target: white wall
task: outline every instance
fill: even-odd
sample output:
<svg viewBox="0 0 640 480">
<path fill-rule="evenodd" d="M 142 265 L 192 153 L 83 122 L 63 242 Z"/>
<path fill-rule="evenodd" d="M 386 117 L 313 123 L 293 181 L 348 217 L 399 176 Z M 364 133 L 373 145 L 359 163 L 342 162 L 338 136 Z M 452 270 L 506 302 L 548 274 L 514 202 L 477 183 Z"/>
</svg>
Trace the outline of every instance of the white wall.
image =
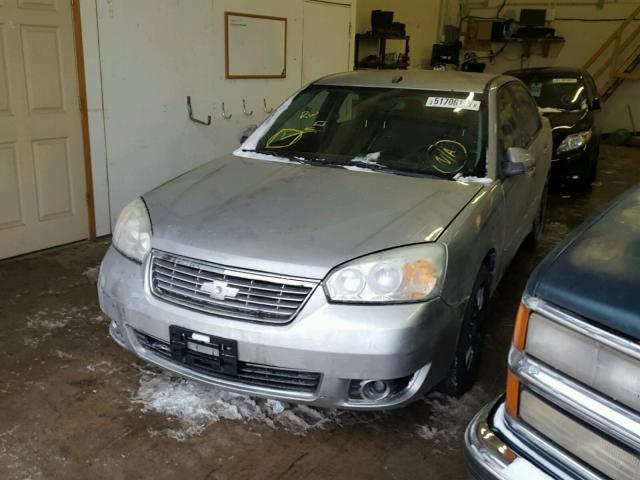
<svg viewBox="0 0 640 480">
<path fill-rule="evenodd" d="M 104 131 L 104 114 L 102 106 L 102 87 L 97 24 L 97 13 L 95 0 L 81 0 L 81 21 L 83 33 L 84 63 L 86 82 L 86 89 L 91 155 L 95 217 L 96 221 L 96 233 L 99 236 L 111 233 L 110 211 L 106 154 L 106 147 Z"/>
<path fill-rule="evenodd" d="M 487 72 L 502 72 L 513 68 L 547 66 L 564 66 L 581 67 L 619 26 L 621 21 L 605 21 L 589 22 L 558 20 L 561 18 L 605 19 L 626 18 L 631 11 L 638 6 L 639 1 L 632 2 L 628 0 L 614 3 L 606 2 L 603 8 L 597 8 L 594 0 L 593 5 L 584 5 L 584 1 L 579 5 L 556 4 L 555 9 L 557 19 L 552 25 L 556 30 L 556 34 L 565 38 L 565 44 L 552 45 L 548 59 L 541 56 L 537 46 L 532 47 L 532 55 L 527 61 L 521 62 L 522 51 L 520 44 L 509 44 L 498 58 L 492 63 L 487 65 Z M 636 120 L 636 124 L 640 124 L 640 81 L 632 81 L 626 80 L 607 101 L 603 110 L 603 131 L 610 132 L 620 128 L 631 129 L 627 108 L 630 104 Z M 476 16 L 493 16 L 503 0 L 489 0 L 490 9 L 476 8 L 470 10 L 470 14 Z M 522 7 L 537 8 L 546 8 L 540 1 L 529 4 L 525 1 L 516 2 L 509 0 L 501 15 Z M 493 44 L 494 51 L 500 48 L 501 44 Z M 548 7 L 554 7 L 554 2 L 550 1 Z M 632 25 L 629 31 L 636 27 Z"/>
<path fill-rule="evenodd" d="M 231 151 L 237 147 L 241 133 L 251 124 L 259 124 L 267 115 L 263 109 L 263 98 L 273 108 L 301 87 L 303 0 L 81 0 L 81 4 L 90 114 L 91 145 L 98 234 L 108 233 L 123 206 L 137 196 L 172 178 L 209 160 Z M 287 17 L 287 75 L 286 79 L 228 80 L 224 78 L 224 11 L 231 11 Z M 188 119 L 186 107 L 186 95 L 191 95 L 195 117 L 205 119 L 209 113 L 214 117 L 211 126 L 199 126 Z M 242 98 L 254 113 L 250 118 L 242 113 Z M 232 116 L 228 121 L 222 118 L 221 102 Z M 342 0 L 353 5 L 356 1 Z"/>
<path fill-rule="evenodd" d="M 436 42 L 439 36 L 440 0 L 358 0 L 356 18 L 356 33 L 365 33 L 371 29 L 371 11 L 378 9 L 389 11 L 394 11 L 394 22 L 401 22 L 406 24 L 406 32 L 410 37 L 410 68 L 423 68 L 428 66 L 430 61 L 432 45 Z"/>
</svg>

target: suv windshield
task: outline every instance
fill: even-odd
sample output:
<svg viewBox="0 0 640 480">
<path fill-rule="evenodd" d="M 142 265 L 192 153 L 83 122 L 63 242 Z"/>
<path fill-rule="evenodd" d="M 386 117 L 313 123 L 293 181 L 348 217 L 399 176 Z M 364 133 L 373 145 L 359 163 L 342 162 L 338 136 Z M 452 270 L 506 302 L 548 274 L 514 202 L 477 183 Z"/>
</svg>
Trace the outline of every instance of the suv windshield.
<svg viewBox="0 0 640 480">
<path fill-rule="evenodd" d="M 587 108 L 587 98 L 585 90 L 585 85 L 582 79 L 576 76 L 561 75 L 551 76 L 544 76 L 528 75 L 530 76 L 518 76 L 527 86 L 531 94 L 541 108 L 551 108 L 565 110 L 582 110 Z"/>
<path fill-rule="evenodd" d="M 486 131 L 486 103 L 484 95 L 465 92 L 449 92 L 400 89 L 314 85 L 299 93 L 257 142 L 255 151 L 317 164 L 359 167 L 400 173 L 432 175 L 451 179 L 457 174 L 486 177 L 484 154 Z"/>
</svg>

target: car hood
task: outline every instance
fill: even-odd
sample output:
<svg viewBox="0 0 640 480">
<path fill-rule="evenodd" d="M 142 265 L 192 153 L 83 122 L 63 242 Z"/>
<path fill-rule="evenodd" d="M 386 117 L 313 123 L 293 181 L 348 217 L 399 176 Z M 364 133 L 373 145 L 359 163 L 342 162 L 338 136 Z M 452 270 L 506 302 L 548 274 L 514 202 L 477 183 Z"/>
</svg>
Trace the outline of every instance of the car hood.
<svg viewBox="0 0 640 480">
<path fill-rule="evenodd" d="M 527 292 L 593 322 L 640 340 L 640 278 L 637 274 L 640 270 L 640 188 L 636 187 L 609 205 L 605 211 L 593 217 L 575 230 L 567 237 L 546 257 L 533 274 L 527 286 Z"/>
<path fill-rule="evenodd" d="M 152 248 L 224 265 L 285 275 L 321 279 L 333 267 L 364 254 L 396 246 L 435 240 L 483 186 L 437 179 L 396 175 L 246 158 L 229 155 L 206 164 L 161 186 L 144 196 L 153 226 Z"/>
</svg>

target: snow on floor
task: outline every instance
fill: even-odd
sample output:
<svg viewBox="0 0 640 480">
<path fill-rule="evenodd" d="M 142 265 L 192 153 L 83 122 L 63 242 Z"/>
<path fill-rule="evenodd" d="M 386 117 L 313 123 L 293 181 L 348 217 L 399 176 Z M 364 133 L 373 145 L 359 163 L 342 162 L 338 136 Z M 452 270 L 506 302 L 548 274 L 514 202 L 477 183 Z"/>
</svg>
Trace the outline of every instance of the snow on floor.
<svg viewBox="0 0 640 480">
<path fill-rule="evenodd" d="M 389 412 L 358 412 L 330 409 L 324 409 L 256 398 L 221 390 L 195 381 L 173 376 L 165 372 L 141 369 L 140 384 L 130 401 L 138 405 L 143 413 L 158 413 L 174 420 L 174 426 L 161 431 L 150 430 L 151 435 L 163 435 L 180 441 L 202 434 L 207 427 L 222 420 L 229 420 L 262 424 L 273 429 L 284 430 L 301 437 L 313 430 L 336 426 L 381 422 L 389 416 Z M 438 444 L 456 445 L 462 432 L 473 415 L 488 401 L 489 397 L 480 387 L 476 387 L 458 400 L 439 393 L 432 393 L 424 399 L 429 411 L 423 424 L 415 425 L 414 433 L 424 439 Z"/>
<path fill-rule="evenodd" d="M 25 346 L 34 348 L 58 330 L 65 328 L 70 322 L 78 320 L 91 321 L 99 322 L 103 321 L 101 315 L 92 314 L 89 306 L 64 306 L 54 309 L 45 308 L 27 316 L 27 321 L 26 325 L 28 330 L 23 342 Z"/>
<path fill-rule="evenodd" d="M 97 283 L 99 272 L 100 267 L 99 265 L 95 267 L 89 267 L 85 269 L 82 273 L 89 281 L 93 283 Z"/>
<path fill-rule="evenodd" d="M 363 413 L 315 408 L 304 405 L 296 405 L 274 400 L 266 400 L 224 391 L 204 384 L 178 377 L 174 377 L 167 373 L 160 373 L 144 370 L 141 377 L 139 387 L 132 399 L 146 413 L 153 412 L 166 415 L 177 421 L 179 427 L 151 433 L 163 434 L 178 440 L 184 440 L 192 436 L 201 434 L 208 426 L 221 420 L 233 420 L 245 422 L 256 422 L 277 430 L 284 430 L 296 435 L 304 435 L 310 431 L 332 425 L 341 425 L 354 422 L 366 423 L 374 421 L 382 414 Z"/>
<path fill-rule="evenodd" d="M 422 425 L 416 425 L 415 434 L 428 441 L 432 441 L 437 444 L 444 443 L 453 443 L 456 449 L 458 439 L 475 413 L 489 401 L 490 397 L 481 387 L 477 386 L 458 399 L 437 392 L 430 394 L 423 400 L 428 406 L 431 413 L 426 417 L 426 423 Z"/>
</svg>

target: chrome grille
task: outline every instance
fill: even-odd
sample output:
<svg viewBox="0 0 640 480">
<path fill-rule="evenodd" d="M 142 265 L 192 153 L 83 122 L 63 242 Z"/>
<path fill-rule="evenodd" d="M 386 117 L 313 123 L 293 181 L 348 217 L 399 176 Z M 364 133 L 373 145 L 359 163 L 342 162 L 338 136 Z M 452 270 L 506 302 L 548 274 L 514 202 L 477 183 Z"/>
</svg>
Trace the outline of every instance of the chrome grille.
<svg viewBox="0 0 640 480">
<path fill-rule="evenodd" d="M 206 368 L 199 368 L 191 367 L 209 376 L 234 382 L 278 390 L 311 393 L 317 390 L 321 377 L 320 373 L 293 370 L 238 361 L 238 374 L 233 375 L 210 370 Z M 148 350 L 169 360 L 176 361 L 172 358 L 170 344 L 139 331 L 134 330 L 138 343 Z"/>
<path fill-rule="evenodd" d="M 151 275 L 150 282 L 152 294 L 163 300 L 204 312 L 230 318 L 264 323 L 281 324 L 291 321 L 317 284 L 311 281 L 285 278 L 244 271 L 234 270 L 221 266 L 164 253 L 153 252 L 151 263 Z M 214 298 L 208 293 L 201 290 L 204 285 L 213 282 L 224 282 L 232 294 L 223 298 Z"/>
</svg>

